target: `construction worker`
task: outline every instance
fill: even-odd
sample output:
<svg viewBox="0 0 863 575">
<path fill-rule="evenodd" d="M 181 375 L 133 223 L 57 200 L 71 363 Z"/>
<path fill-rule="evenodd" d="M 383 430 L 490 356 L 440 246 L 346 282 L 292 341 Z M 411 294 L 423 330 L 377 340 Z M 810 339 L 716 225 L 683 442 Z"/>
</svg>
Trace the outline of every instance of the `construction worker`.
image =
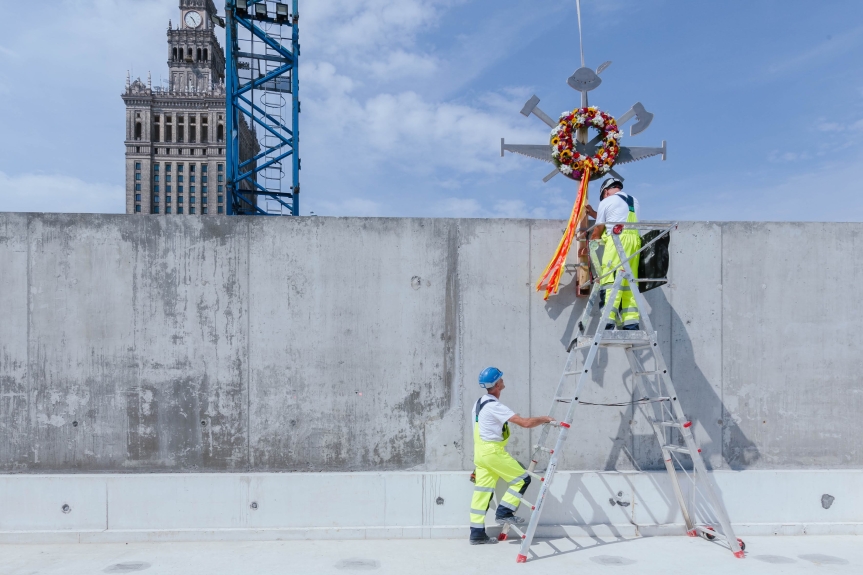
<svg viewBox="0 0 863 575">
<path fill-rule="evenodd" d="M 601 291 L 600 305 L 604 307 L 606 291 L 615 280 L 616 273 L 608 273 L 616 269 L 621 270 L 621 262 L 611 234 L 613 230 L 607 230 L 605 223 L 638 223 L 639 202 L 632 196 L 622 193 L 623 187 L 622 181 L 611 176 L 603 181 L 600 187 L 600 204 L 595 212 L 591 206 L 587 206 L 588 214 L 596 219 L 596 225 L 591 234 L 591 240 L 603 240 L 604 246 L 601 269 L 601 275 L 606 275 L 600 281 L 600 286 L 607 286 Z M 628 281 L 624 280 L 616 296 L 611 314 L 606 320 L 606 329 L 614 329 L 616 325 L 625 330 L 639 330 L 640 319 L 637 306 Z M 641 248 L 641 238 L 637 229 L 625 228 L 619 236 L 626 255 L 631 256 Z M 634 276 L 638 277 L 639 254 L 628 260 Z"/>
<path fill-rule="evenodd" d="M 505 388 L 502 371 L 495 367 L 488 367 L 479 374 L 479 385 L 487 392 L 475 404 L 471 413 L 474 431 L 474 442 L 475 484 L 470 513 L 471 534 L 470 541 L 472 545 L 497 543 L 497 539 L 488 537 L 485 531 L 485 518 L 498 478 L 507 482 L 507 489 L 500 502 L 495 514 L 496 523 L 502 525 L 506 523 L 517 525 L 523 524 L 525 520 L 514 515 L 520 503 L 521 497 L 526 491 L 530 483 L 530 477 L 523 467 L 505 449 L 510 435 L 509 422 L 524 428 L 531 428 L 554 421 L 549 417 L 521 417 L 499 401 L 501 393 Z"/>
</svg>

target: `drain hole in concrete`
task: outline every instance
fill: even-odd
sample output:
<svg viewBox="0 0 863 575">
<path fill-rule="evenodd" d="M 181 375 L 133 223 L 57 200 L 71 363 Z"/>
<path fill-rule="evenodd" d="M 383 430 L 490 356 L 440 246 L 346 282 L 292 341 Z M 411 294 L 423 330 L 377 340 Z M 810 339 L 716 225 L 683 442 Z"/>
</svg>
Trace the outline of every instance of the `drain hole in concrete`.
<svg viewBox="0 0 863 575">
<path fill-rule="evenodd" d="M 103 570 L 104 573 L 126 573 L 144 570 L 152 566 L 148 563 L 142 562 L 126 562 L 122 563 L 118 563 L 110 566 Z"/>
<path fill-rule="evenodd" d="M 436 500 L 436 504 L 439 505 L 443 505 L 444 503 L 444 499 L 441 497 L 437 497 Z"/>
<path fill-rule="evenodd" d="M 71 507 L 67 504 L 65 504 L 61 507 L 61 511 L 65 514 L 67 514 L 71 512 Z"/>
<path fill-rule="evenodd" d="M 823 494 L 821 498 L 821 504 L 824 509 L 829 509 L 835 500 L 834 496 L 827 494 Z"/>
</svg>

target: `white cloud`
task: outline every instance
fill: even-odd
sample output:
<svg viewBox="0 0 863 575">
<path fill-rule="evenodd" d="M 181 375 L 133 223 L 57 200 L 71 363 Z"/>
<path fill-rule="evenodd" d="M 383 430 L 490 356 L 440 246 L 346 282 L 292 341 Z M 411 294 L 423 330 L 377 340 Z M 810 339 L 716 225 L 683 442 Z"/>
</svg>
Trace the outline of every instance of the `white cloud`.
<svg viewBox="0 0 863 575">
<path fill-rule="evenodd" d="M 428 55 L 408 52 L 401 50 L 392 51 L 385 59 L 370 62 L 369 66 L 371 74 L 376 77 L 385 79 L 402 78 L 427 77 L 434 73 L 438 66 L 436 59 Z"/>
<path fill-rule="evenodd" d="M 97 213 L 125 213 L 125 187 L 112 184 L 87 182 L 77 178 L 63 175 L 23 174 L 12 176 L 0 171 L 0 211 L 32 212 Z"/>
<path fill-rule="evenodd" d="M 329 201 L 318 202 L 319 207 L 315 215 L 341 216 L 374 217 L 384 215 L 385 211 L 380 203 L 370 200 L 362 198 L 349 198 L 342 201 L 335 202 Z"/>
<path fill-rule="evenodd" d="M 476 199 L 472 198 L 446 198 L 439 202 L 435 210 L 440 216 L 447 217 L 467 218 L 474 217 L 478 217 L 483 212 L 482 207 Z"/>
<path fill-rule="evenodd" d="M 756 178 L 705 179 L 699 178 L 698 182 L 678 181 L 660 190 L 644 190 L 635 194 L 641 199 L 641 205 L 652 211 L 660 211 L 669 218 L 687 220 L 738 221 L 808 221 L 843 222 L 863 220 L 863 156 L 846 163 L 822 163 L 807 171 L 783 171 L 777 176 L 760 175 Z"/>
<path fill-rule="evenodd" d="M 772 74 L 782 74 L 790 72 L 801 72 L 816 63 L 824 65 L 831 59 L 855 47 L 860 43 L 863 32 L 863 27 L 858 27 L 841 34 L 834 36 L 791 57 L 775 63 L 768 67 L 768 72 Z"/>
</svg>

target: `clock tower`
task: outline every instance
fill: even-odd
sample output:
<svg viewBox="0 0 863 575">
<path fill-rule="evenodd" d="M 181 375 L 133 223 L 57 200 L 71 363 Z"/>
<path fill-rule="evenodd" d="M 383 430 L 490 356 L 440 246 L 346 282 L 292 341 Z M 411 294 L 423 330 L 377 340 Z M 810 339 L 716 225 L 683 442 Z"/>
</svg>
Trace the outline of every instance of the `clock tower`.
<svg viewBox="0 0 863 575">
<path fill-rule="evenodd" d="M 214 33 L 212 16 L 216 14 L 216 9 L 212 0 L 180 0 L 181 19 L 177 29 L 168 28 L 170 83 L 170 90 L 179 91 L 203 92 L 222 82 L 225 74 L 225 61 L 223 52 Z"/>
<path fill-rule="evenodd" d="M 217 14 L 213 0 L 179 0 L 180 17 L 178 27 L 169 21 L 167 30 L 169 75 L 167 82 L 153 86 L 149 75 L 145 84 L 140 78 L 133 80 L 127 75 L 126 88 L 122 96 L 126 106 L 126 212 L 130 214 L 177 215 L 216 215 L 226 213 L 226 124 L 225 55 L 214 33 L 213 17 Z M 238 126 L 241 159 L 253 158 L 261 150 L 255 133 L 242 118 Z M 254 182 L 244 183 L 243 189 L 252 189 Z"/>
</svg>

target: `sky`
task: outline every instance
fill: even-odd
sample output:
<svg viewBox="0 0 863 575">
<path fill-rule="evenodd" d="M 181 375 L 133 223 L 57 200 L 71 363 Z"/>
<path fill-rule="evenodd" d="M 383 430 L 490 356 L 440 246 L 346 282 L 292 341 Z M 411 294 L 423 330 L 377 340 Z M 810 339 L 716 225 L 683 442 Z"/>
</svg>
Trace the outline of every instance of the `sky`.
<svg viewBox="0 0 863 575">
<path fill-rule="evenodd" d="M 543 184 L 551 165 L 511 154 L 500 158 L 500 137 L 511 143 L 547 143 L 549 129 L 536 118 L 518 114 L 531 94 L 540 97 L 539 107 L 553 117 L 579 104 L 579 96 L 565 80 L 580 65 L 575 1 L 453 0 L 300 0 L 301 215 L 548 218 L 568 218 L 577 184 L 560 175 Z M 862 221 L 863 209 L 863 1 L 733 0 L 582 0 L 585 61 L 592 69 L 608 59 L 614 63 L 602 73 L 602 85 L 590 94 L 591 103 L 618 117 L 637 101 L 656 116 L 647 131 L 630 138 L 626 129 L 622 145 L 655 146 L 668 140 L 667 162 L 655 157 L 619 167 L 627 191 L 639 198 L 642 220 Z M 124 105 L 121 97 L 127 72 L 144 80 L 151 71 L 154 83 L 167 74 L 166 24 L 179 21 L 178 0 L 54 0 L 34 3 L 0 0 L 0 126 L 0 211 L 124 212 Z M 593 206 L 597 204 L 598 182 L 589 190 Z"/>
</svg>

